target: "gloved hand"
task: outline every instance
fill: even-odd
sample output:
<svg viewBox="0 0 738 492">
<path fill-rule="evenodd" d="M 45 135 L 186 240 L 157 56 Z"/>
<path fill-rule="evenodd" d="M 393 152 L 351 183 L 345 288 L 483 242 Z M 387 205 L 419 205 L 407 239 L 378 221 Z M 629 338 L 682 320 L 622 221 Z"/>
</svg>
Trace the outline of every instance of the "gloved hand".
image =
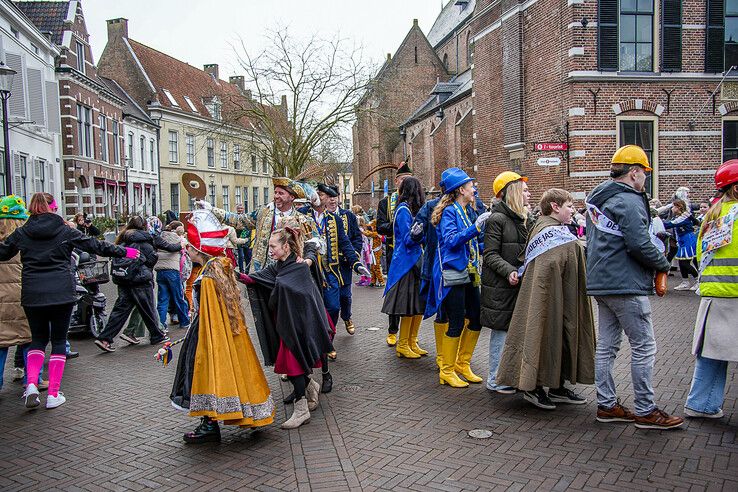
<svg viewBox="0 0 738 492">
<path fill-rule="evenodd" d="M 212 205 L 207 201 L 203 200 L 195 200 L 194 203 L 196 208 L 201 209 L 208 210 L 212 209 Z"/>
<path fill-rule="evenodd" d="M 125 247 L 126 252 L 126 256 L 125 257 L 129 259 L 138 259 L 140 256 L 140 252 L 138 249 L 127 247 Z"/>
<path fill-rule="evenodd" d="M 357 268 L 357 272 L 359 275 L 366 276 L 371 276 L 371 272 L 364 266 L 363 265 L 359 265 Z"/>
<path fill-rule="evenodd" d="M 418 222 L 414 222 L 411 228 L 410 232 L 413 237 L 417 236 L 423 233 L 424 228 L 423 224 Z"/>
<path fill-rule="evenodd" d="M 477 229 L 483 229 L 486 221 L 492 213 L 488 211 L 483 213 L 479 215 L 475 222 Z"/>
</svg>

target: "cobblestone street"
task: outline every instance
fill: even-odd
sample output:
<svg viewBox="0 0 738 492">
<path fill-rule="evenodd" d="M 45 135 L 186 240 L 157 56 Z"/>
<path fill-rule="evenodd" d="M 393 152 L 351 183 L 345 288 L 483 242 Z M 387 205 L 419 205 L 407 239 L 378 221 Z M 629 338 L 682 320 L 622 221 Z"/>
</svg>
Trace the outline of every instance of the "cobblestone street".
<svg viewBox="0 0 738 492">
<path fill-rule="evenodd" d="M 691 420 L 684 429 L 666 432 L 637 430 L 634 426 L 595 423 L 594 387 L 578 388 L 591 401 L 584 407 L 560 407 L 552 412 L 537 410 L 517 396 L 492 395 L 482 384 L 459 390 L 439 386 L 433 356 L 414 361 L 397 358 L 384 342 L 386 317 L 379 314 L 381 290 L 354 287 L 356 335 L 348 336 L 340 323 L 337 339 L 338 361 L 332 365 L 335 391 L 323 397 L 309 424 L 294 431 L 279 430 L 285 412 L 281 400 L 291 389 L 268 368 L 266 372 L 278 407 L 275 424 L 258 432 L 222 427 L 222 444 L 186 446 L 180 436 L 194 426 L 196 421 L 173 409 L 167 401 L 176 363 L 164 368 L 153 361 L 155 349 L 148 345 L 129 347 L 120 342 L 115 354 L 102 354 L 89 339 L 72 341 L 81 357 L 68 362 L 62 388 L 69 401 L 59 409 L 26 411 L 20 403 L 21 385 L 12 381 L 8 361 L 5 387 L 0 393 L 0 490 L 139 490 L 159 487 L 168 490 L 481 490 L 562 489 L 611 490 L 738 490 L 738 457 L 735 377 L 731 366 L 723 419 L 712 421 Z M 681 414 L 691 377 L 692 359 L 689 354 L 694 320 L 699 300 L 692 292 L 670 292 L 665 299 L 652 299 L 659 351 L 654 376 L 657 403 L 668 412 Z M 627 342 L 616 365 L 620 399 L 632 408 Z M 486 376 L 488 332 L 483 331 L 472 366 Z M 421 331 L 421 344 L 434 354 L 432 325 L 428 320 Z M 488 429 L 493 435 L 487 439 L 473 439 L 466 434 L 473 429 Z M 108 306 L 112 305 L 112 288 L 107 284 Z M 174 327 L 172 337 L 182 336 Z"/>
</svg>

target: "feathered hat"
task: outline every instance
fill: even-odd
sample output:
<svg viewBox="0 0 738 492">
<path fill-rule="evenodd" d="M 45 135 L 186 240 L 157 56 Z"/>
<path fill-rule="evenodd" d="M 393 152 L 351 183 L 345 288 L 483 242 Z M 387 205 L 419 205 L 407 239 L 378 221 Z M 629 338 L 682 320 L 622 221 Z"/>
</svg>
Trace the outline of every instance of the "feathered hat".
<svg viewBox="0 0 738 492">
<path fill-rule="evenodd" d="M 228 228 L 223 226 L 214 214 L 210 210 L 198 209 L 193 211 L 188 221 L 187 228 L 187 237 L 191 246 L 201 252 L 211 256 L 223 256 L 227 242 Z"/>
</svg>

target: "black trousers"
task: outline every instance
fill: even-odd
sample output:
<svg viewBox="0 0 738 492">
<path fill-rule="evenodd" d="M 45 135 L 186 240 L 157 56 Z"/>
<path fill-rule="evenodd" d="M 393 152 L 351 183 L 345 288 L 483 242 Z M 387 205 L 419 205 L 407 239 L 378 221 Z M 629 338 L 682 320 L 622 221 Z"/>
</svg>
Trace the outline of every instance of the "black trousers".
<svg viewBox="0 0 738 492">
<path fill-rule="evenodd" d="M 52 348 L 51 354 L 66 355 L 66 340 L 72 312 L 74 307 L 74 303 L 50 306 L 23 307 L 30 327 L 32 338 L 29 349 L 45 351 L 47 345 L 51 342 Z"/>
<path fill-rule="evenodd" d="M 697 278 L 699 274 L 698 274 L 696 258 L 690 259 L 678 260 L 679 267 L 681 275 L 683 279 L 687 279 L 690 274 L 693 278 Z"/>
<path fill-rule="evenodd" d="M 400 316 L 392 315 L 388 315 L 389 319 L 388 334 L 397 334 L 399 331 Z M 387 246 L 386 249 L 386 259 L 385 257 L 387 275 L 389 272 L 391 263 L 394 250 L 394 247 Z"/>
<path fill-rule="evenodd" d="M 480 294 L 479 287 L 476 287 L 471 282 L 461 285 L 452 286 L 443 301 L 442 306 L 443 316 L 448 319 L 449 325 L 447 332 L 447 336 L 456 338 L 460 336 L 464 327 L 465 319 L 469 319 L 469 330 L 478 331 L 481 329 L 480 318 Z"/>
<path fill-rule="evenodd" d="M 158 343 L 164 336 L 159 327 L 159 318 L 156 309 L 154 294 L 153 283 L 140 286 L 118 286 L 118 296 L 110 315 L 105 328 L 98 338 L 103 341 L 112 342 L 113 340 L 123 328 L 133 308 L 137 308 L 149 332 L 150 338 L 152 343 Z"/>
</svg>

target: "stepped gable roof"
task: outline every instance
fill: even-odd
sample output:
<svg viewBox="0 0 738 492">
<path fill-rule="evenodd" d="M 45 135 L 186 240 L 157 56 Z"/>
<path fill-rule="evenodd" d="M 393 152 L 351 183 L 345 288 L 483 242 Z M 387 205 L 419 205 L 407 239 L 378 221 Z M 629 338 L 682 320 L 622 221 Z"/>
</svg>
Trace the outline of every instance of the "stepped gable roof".
<svg viewBox="0 0 738 492">
<path fill-rule="evenodd" d="M 14 3 L 35 26 L 42 32 L 52 32 L 52 41 L 57 45 L 61 45 L 63 33 L 69 9 L 69 1 L 20 1 Z"/>
<path fill-rule="evenodd" d="M 212 98 L 217 96 L 222 106 L 222 115 L 241 110 L 249 103 L 236 85 L 216 78 L 202 70 L 132 39 L 126 38 L 146 74 L 153 85 L 157 95 L 158 101 L 163 107 L 178 110 L 185 113 L 209 118 L 213 117 L 205 104 L 210 102 Z M 243 126 L 254 128 L 245 117 L 241 117 L 238 122 Z"/>
<path fill-rule="evenodd" d="M 473 14 L 475 8 L 476 0 L 449 0 L 442 10 L 428 33 L 427 38 L 431 45 L 436 48 L 442 43 L 461 25 Z"/>
<path fill-rule="evenodd" d="M 115 80 L 100 76 L 98 78 L 108 89 L 119 98 L 125 102 L 122 109 L 124 116 L 130 116 L 149 124 L 157 126 L 156 124 L 148 115 L 131 97 Z"/>
<path fill-rule="evenodd" d="M 471 70 L 467 70 L 454 77 L 448 82 L 438 82 L 431 92 L 430 97 L 400 126 L 405 127 L 424 118 L 428 115 L 436 111 L 440 107 L 445 107 L 463 98 L 471 92 L 472 84 Z"/>
</svg>

